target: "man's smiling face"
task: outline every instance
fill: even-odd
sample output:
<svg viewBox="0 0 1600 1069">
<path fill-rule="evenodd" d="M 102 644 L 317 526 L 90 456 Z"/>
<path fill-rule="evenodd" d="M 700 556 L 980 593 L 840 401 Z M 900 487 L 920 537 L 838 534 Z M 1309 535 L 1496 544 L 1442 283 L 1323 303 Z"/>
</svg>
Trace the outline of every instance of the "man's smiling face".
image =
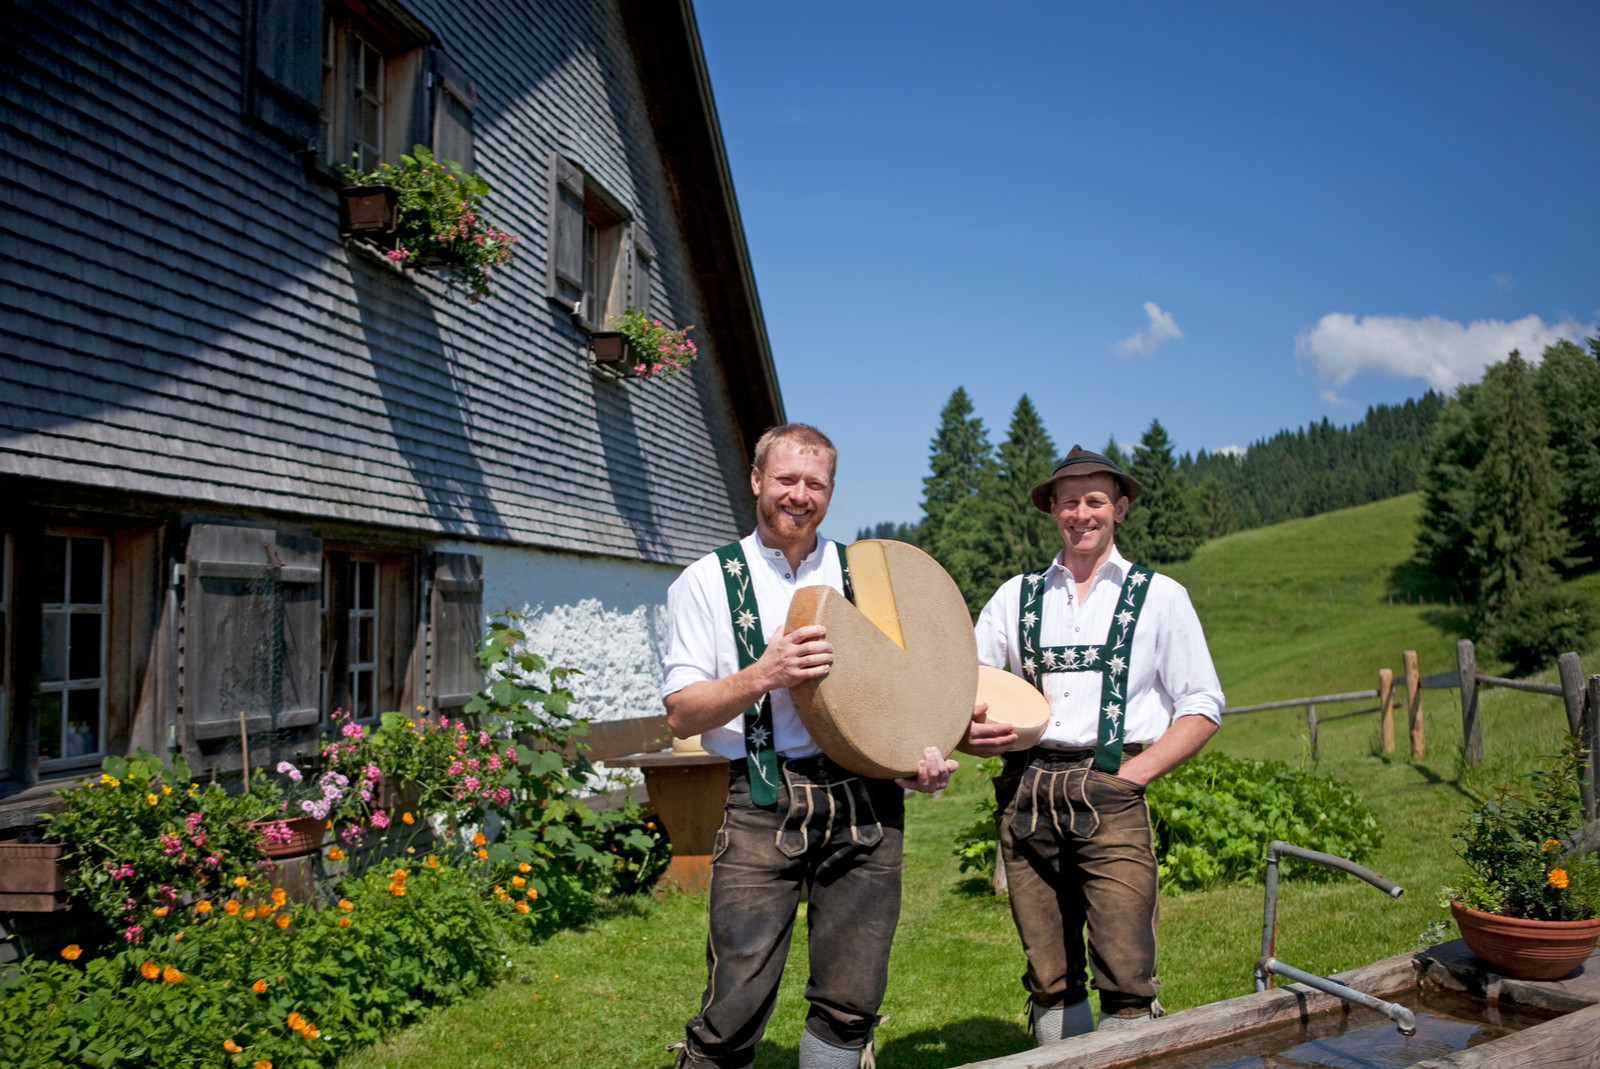
<svg viewBox="0 0 1600 1069">
<path fill-rule="evenodd" d="M 1114 537 L 1115 525 L 1126 518 L 1129 503 L 1112 476 L 1102 472 L 1056 479 L 1052 491 L 1053 512 L 1067 556 L 1096 560 L 1109 549 Z"/>
<path fill-rule="evenodd" d="M 752 469 L 751 486 L 757 498 L 757 509 L 764 540 L 769 538 L 779 546 L 810 542 L 826 513 L 833 490 L 827 454 L 821 451 L 801 452 L 788 442 L 780 441 L 771 448 L 766 458 L 765 470 Z"/>
</svg>

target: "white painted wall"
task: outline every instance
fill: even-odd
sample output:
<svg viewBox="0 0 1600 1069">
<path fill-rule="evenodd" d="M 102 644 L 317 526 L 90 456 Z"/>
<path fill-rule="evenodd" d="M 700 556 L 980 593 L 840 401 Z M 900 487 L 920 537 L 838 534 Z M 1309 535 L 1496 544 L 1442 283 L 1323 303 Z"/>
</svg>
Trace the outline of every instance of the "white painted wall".
<svg viewBox="0 0 1600 1069">
<path fill-rule="evenodd" d="M 479 554 L 484 559 L 484 608 L 487 615 L 509 608 L 528 613 L 529 648 L 553 665 L 569 665 L 585 673 L 569 681 L 579 715 L 597 720 L 613 720 L 660 714 L 661 659 L 666 637 L 666 593 L 682 569 L 675 566 L 470 542 L 449 542 L 436 545 L 439 551 Z"/>
</svg>

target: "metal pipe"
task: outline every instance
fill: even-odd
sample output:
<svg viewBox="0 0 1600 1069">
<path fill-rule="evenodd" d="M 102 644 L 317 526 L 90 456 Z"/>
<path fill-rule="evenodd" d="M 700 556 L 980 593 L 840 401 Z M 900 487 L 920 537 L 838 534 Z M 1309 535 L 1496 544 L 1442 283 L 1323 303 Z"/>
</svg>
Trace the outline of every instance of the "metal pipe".
<svg viewBox="0 0 1600 1069">
<path fill-rule="evenodd" d="M 1338 856 L 1307 850 L 1281 840 L 1272 840 L 1267 848 L 1266 859 L 1267 864 L 1260 959 L 1264 960 L 1275 954 L 1275 919 L 1279 879 L 1279 860 L 1281 856 L 1289 856 L 1345 871 L 1360 878 L 1394 898 L 1403 896 L 1403 888 L 1356 863 Z M 1257 992 L 1270 988 L 1270 974 L 1257 968 L 1254 985 Z"/>
<path fill-rule="evenodd" d="M 1355 990 L 1333 980 L 1312 975 L 1268 956 L 1259 960 L 1256 967 L 1258 974 L 1270 972 L 1352 1003 L 1366 1007 L 1383 1014 L 1394 1022 L 1401 1034 L 1409 1036 L 1416 1033 L 1415 1016 L 1410 1009 Z"/>
</svg>

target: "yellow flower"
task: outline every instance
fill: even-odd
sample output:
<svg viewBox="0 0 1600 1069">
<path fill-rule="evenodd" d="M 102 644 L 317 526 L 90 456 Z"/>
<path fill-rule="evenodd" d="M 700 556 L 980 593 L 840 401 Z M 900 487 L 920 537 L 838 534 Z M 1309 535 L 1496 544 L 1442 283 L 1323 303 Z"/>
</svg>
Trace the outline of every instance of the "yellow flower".
<svg viewBox="0 0 1600 1069">
<path fill-rule="evenodd" d="M 169 911 L 169 907 L 164 906 L 154 907 L 153 913 L 156 917 L 165 917 Z"/>
<path fill-rule="evenodd" d="M 184 975 L 173 967 L 169 965 L 162 970 L 162 979 L 169 984 L 175 984 L 184 980 Z"/>
<path fill-rule="evenodd" d="M 1550 885 L 1559 889 L 1564 889 L 1568 887 L 1569 879 L 1567 872 L 1563 869 L 1558 868 L 1550 871 L 1548 875 L 1547 880 Z"/>
<path fill-rule="evenodd" d="M 240 1053 L 243 1049 L 231 1038 L 227 1038 L 223 1044 L 224 1050 L 230 1053 Z"/>
<path fill-rule="evenodd" d="M 511 881 L 513 885 L 519 888 L 525 886 L 526 880 L 520 876 L 514 876 Z"/>
<path fill-rule="evenodd" d="M 265 979 L 258 979 L 252 986 L 252 990 L 259 994 L 265 993 L 267 989 L 267 985 Z"/>
<path fill-rule="evenodd" d="M 353 910 L 353 903 L 346 898 L 341 898 L 337 904 L 340 909 L 347 911 Z"/>
<path fill-rule="evenodd" d="M 518 867 L 519 871 L 523 873 L 528 873 L 531 869 L 531 865 L 526 862 L 521 862 Z"/>
<path fill-rule="evenodd" d="M 474 844 L 478 846 L 484 846 L 486 843 L 486 838 L 482 832 L 478 832 L 474 834 L 473 839 Z"/>
<path fill-rule="evenodd" d="M 191 798 L 196 797 L 198 790 L 198 785 L 191 783 L 187 791 L 187 796 Z"/>
<path fill-rule="evenodd" d="M 328 853 L 329 860 L 334 861 L 338 861 L 343 859 L 345 855 L 341 849 L 335 846 L 330 849 Z"/>
<path fill-rule="evenodd" d="M 277 917 L 276 922 L 277 926 L 281 929 L 286 929 L 290 923 L 290 918 L 288 914 L 282 914 Z"/>
<path fill-rule="evenodd" d="M 283 888 L 279 887 L 273 889 L 270 896 L 274 906 L 283 906 L 286 901 L 286 893 Z"/>
<path fill-rule="evenodd" d="M 248 878 L 242 876 L 234 878 L 233 885 L 237 888 L 243 888 L 247 886 L 249 882 Z"/>
<path fill-rule="evenodd" d="M 476 852 L 477 856 L 481 859 L 487 859 L 487 849 L 480 847 Z"/>
<path fill-rule="evenodd" d="M 412 813 L 408 812 L 404 812 L 401 819 L 405 824 L 410 825 L 415 823 Z"/>
<path fill-rule="evenodd" d="M 517 912 L 524 914 L 529 913 L 529 907 L 526 902 L 519 901 L 515 905 Z"/>
<path fill-rule="evenodd" d="M 112 787 L 118 787 L 121 785 L 120 780 L 107 774 L 103 774 L 100 782 L 104 785 Z"/>
<path fill-rule="evenodd" d="M 197 914 L 203 916 L 209 913 L 214 908 L 209 900 L 201 900 L 195 904 L 195 910 Z"/>
<path fill-rule="evenodd" d="M 237 900 L 229 899 L 224 903 L 224 910 L 230 915 L 237 915 L 240 910 L 240 905 Z"/>
<path fill-rule="evenodd" d="M 171 794 L 173 789 L 170 785 L 162 785 L 162 794 L 165 796 Z"/>
<path fill-rule="evenodd" d="M 1559 847 L 1560 845 L 1559 841 L 1552 838 L 1550 838 L 1545 840 L 1541 848 L 1546 851 Z"/>
<path fill-rule="evenodd" d="M 78 959 L 82 952 L 82 948 L 78 944 L 74 943 L 63 948 L 61 952 L 61 956 L 68 961 L 74 961 Z"/>
<path fill-rule="evenodd" d="M 149 805 L 154 806 L 159 803 L 159 797 L 153 793 L 146 794 L 146 799 Z"/>
<path fill-rule="evenodd" d="M 161 974 L 161 968 L 153 962 L 148 960 L 141 964 L 140 969 L 141 975 L 148 980 L 156 980 Z"/>
</svg>

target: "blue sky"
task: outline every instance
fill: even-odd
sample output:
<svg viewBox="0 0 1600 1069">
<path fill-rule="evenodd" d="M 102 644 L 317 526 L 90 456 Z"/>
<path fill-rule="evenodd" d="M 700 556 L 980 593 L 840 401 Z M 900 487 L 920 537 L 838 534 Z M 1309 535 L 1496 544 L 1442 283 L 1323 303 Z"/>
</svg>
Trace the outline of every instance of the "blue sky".
<svg viewBox="0 0 1600 1069">
<path fill-rule="evenodd" d="M 950 391 L 964 385 L 997 441 L 1023 391 L 1037 403 L 1059 448 L 1132 442 L 1158 416 L 1182 450 L 1235 446 L 1324 416 L 1348 423 L 1368 406 L 1469 380 L 1506 349 L 1595 332 L 1600 306 L 1600 4 L 1198 2 L 1032 3 L 697 1 L 696 9 L 789 417 L 824 428 L 842 449 L 838 489 L 826 528 L 841 538 L 872 521 L 917 519 L 929 440 Z"/>
</svg>

